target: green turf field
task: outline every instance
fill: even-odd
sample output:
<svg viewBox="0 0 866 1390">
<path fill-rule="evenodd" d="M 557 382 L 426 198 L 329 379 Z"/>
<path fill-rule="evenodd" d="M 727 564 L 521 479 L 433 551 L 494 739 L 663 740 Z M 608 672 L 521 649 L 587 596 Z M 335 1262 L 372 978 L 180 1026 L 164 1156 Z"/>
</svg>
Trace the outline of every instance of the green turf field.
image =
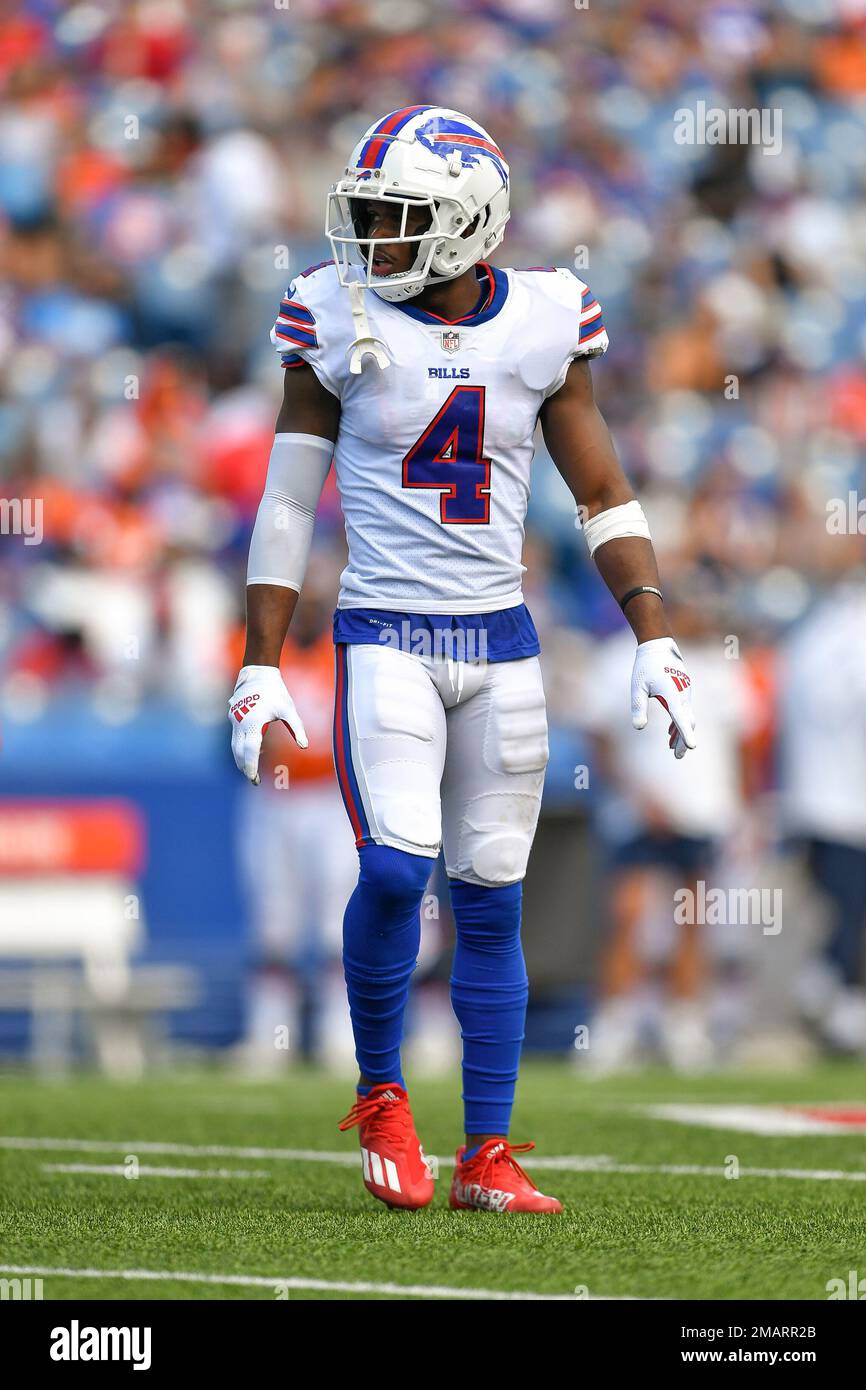
<svg viewBox="0 0 866 1390">
<path fill-rule="evenodd" d="M 0 1078 L 0 1278 L 12 1278 L 9 1267 L 25 1267 L 42 1277 L 44 1298 L 373 1298 L 401 1296 L 392 1289 L 455 1290 L 570 1296 L 585 1288 L 594 1297 L 827 1299 L 826 1281 L 866 1267 L 866 1134 L 774 1137 L 682 1125 L 642 1115 L 640 1107 L 662 1102 L 866 1104 L 866 1074 L 861 1066 L 822 1067 L 791 1077 L 732 1077 L 679 1081 L 658 1073 L 603 1082 L 584 1080 L 562 1064 L 524 1066 L 512 1138 L 535 1138 L 538 1157 L 574 1159 L 571 1171 L 527 1167 L 543 1189 L 561 1197 L 567 1210 L 560 1218 L 449 1212 L 446 1203 L 451 1170 L 443 1163 L 433 1206 L 420 1213 L 391 1212 L 367 1195 L 361 1183 L 357 1132 L 340 1135 L 335 1126 L 352 1101 L 351 1087 L 310 1073 L 294 1074 L 281 1083 L 256 1084 L 204 1069 L 123 1086 L 88 1077 L 46 1083 L 21 1075 Z M 436 1081 L 410 1088 L 418 1127 L 426 1152 L 448 1157 L 459 1139 L 457 1084 Z M 733 1154 L 742 1168 L 859 1173 L 861 1180 L 762 1174 L 725 1178 L 725 1162 Z M 48 1165 L 122 1166 L 131 1154 L 143 1169 L 135 1180 L 113 1172 L 60 1172 Z M 249 1147 L 347 1155 L 347 1162 L 275 1154 L 243 1155 L 235 1151 Z M 128 1271 L 211 1275 L 216 1282 L 119 1278 Z M 14 1138 L 72 1141 L 66 1145 L 12 1146 Z M 691 1165 L 714 1170 L 708 1174 L 642 1170 Z M 148 1168 L 185 1170 L 176 1177 L 149 1175 Z M 597 1171 L 632 1165 L 640 1171 Z M 312 1280 L 339 1287 L 305 1287 Z"/>
</svg>

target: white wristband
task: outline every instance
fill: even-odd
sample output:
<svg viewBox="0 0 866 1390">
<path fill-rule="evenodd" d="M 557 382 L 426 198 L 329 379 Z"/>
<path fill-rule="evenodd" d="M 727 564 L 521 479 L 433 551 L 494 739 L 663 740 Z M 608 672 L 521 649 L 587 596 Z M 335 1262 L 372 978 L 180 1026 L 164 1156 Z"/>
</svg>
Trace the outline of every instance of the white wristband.
<svg viewBox="0 0 866 1390">
<path fill-rule="evenodd" d="M 582 527 L 591 557 L 600 546 L 616 538 L 634 536 L 650 539 L 649 527 L 639 501 L 633 500 L 625 504 L 604 510 L 585 522 Z"/>
<path fill-rule="evenodd" d="M 306 569 L 312 537 L 316 509 L 329 470 L 334 448 L 333 441 L 307 434 L 281 433 L 275 436 L 270 458 L 265 488 L 258 510 L 250 545 L 246 584 L 271 584 L 300 591 Z"/>
</svg>

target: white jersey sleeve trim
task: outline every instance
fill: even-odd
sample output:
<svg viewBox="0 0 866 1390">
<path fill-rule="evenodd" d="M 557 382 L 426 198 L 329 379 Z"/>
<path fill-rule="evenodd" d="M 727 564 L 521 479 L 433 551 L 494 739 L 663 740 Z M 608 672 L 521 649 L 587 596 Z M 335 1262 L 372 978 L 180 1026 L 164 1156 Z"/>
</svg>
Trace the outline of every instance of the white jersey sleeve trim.
<svg viewBox="0 0 866 1390">
<path fill-rule="evenodd" d="M 281 301 L 278 314 L 270 334 L 270 340 L 274 348 L 280 353 L 282 365 L 287 368 L 297 366 L 302 361 L 311 366 L 320 382 L 332 394 L 340 398 L 340 387 L 326 364 L 329 335 L 329 317 L 326 304 L 318 302 L 327 298 L 327 283 L 317 284 L 314 273 L 304 273 L 290 283 Z M 325 267 L 316 267 L 320 272 Z"/>
<path fill-rule="evenodd" d="M 571 362 L 578 358 L 592 359 L 607 351 L 609 340 L 604 325 L 601 306 L 589 287 L 568 269 L 559 267 L 551 271 L 539 273 L 537 277 L 538 288 L 568 314 L 556 331 L 562 335 L 556 342 L 561 342 L 563 355 L 555 376 L 543 392 L 545 400 L 563 386 Z"/>
</svg>

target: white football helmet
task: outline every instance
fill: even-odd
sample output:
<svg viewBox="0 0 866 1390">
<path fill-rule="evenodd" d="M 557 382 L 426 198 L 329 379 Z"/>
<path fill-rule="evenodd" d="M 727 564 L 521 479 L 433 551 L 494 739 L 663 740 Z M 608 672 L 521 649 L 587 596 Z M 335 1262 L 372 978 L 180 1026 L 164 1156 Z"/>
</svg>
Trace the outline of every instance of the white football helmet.
<svg viewBox="0 0 866 1390">
<path fill-rule="evenodd" d="M 394 111 L 370 127 L 355 148 L 344 176 L 328 193 L 326 229 L 342 285 L 361 282 L 390 302 L 412 298 L 426 286 L 457 277 L 500 245 L 509 216 L 509 169 L 501 152 L 486 131 L 473 120 L 453 110 L 432 106 L 413 106 Z M 402 208 L 400 236 L 372 239 L 366 236 L 365 203 L 386 199 Z M 387 275 L 373 275 L 372 259 L 375 246 L 416 243 L 416 259 L 408 271 Z M 420 234 L 406 235 L 408 209 L 422 205 L 430 208 L 430 224 Z"/>
</svg>

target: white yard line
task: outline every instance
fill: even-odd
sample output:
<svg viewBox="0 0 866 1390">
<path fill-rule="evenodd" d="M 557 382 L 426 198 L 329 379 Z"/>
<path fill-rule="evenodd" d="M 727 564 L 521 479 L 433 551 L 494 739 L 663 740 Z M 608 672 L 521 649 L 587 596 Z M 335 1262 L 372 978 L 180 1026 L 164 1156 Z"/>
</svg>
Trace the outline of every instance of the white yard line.
<svg viewBox="0 0 866 1390">
<path fill-rule="evenodd" d="M 253 1158 L 263 1160 L 324 1163 L 354 1168 L 360 1163 L 358 1153 L 301 1149 L 235 1147 L 218 1145 L 188 1145 L 155 1141 L 117 1141 L 18 1136 L 0 1137 L 0 1149 L 25 1150 L 54 1150 L 84 1152 L 120 1152 L 125 1155 L 156 1154 L 202 1157 Z M 727 1169 L 721 1165 L 637 1164 L 618 1162 L 606 1155 L 561 1155 L 531 1159 L 529 1166 L 535 1170 L 618 1174 L 623 1175 L 652 1174 L 727 1177 Z M 740 1177 L 866 1182 L 866 1170 L 780 1168 L 743 1166 L 739 1170 Z M 442 1156 L 436 1160 L 441 1168 L 453 1167 L 454 1158 Z M 155 1167 L 154 1172 L 162 1176 L 170 1170 Z"/>
<path fill-rule="evenodd" d="M 861 1182 L 866 1181 L 866 1170 L 844 1170 L 749 1167 L 741 1166 L 738 1177 L 782 1178 L 818 1181 L 846 1181 Z M 593 1168 L 586 1171 L 620 1174 L 647 1174 L 692 1175 L 730 1178 L 730 1173 L 723 1165 L 623 1164 L 610 1163 Z M 532 1166 L 540 1168 L 548 1165 L 542 1160 Z"/>
<path fill-rule="evenodd" d="M 0 1149 L 44 1150 L 100 1153 L 109 1152 L 204 1157 L 220 1157 L 250 1159 L 272 1159 L 286 1161 L 320 1162 L 356 1167 L 360 1158 L 357 1152 L 213 1145 L 194 1145 L 159 1141 L 125 1140 L 119 1141 L 20 1136 L 0 1136 Z M 453 1159 L 442 1161 L 454 1163 Z"/>
<path fill-rule="evenodd" d="M 822 1117 L 803 1113 L 810 1107 L 748 1104 L 743 1105 L 714 1103 L 708 1104 L 681 1103 L 643 1106 L 638 1109 L 650 1118 L 663 1119 L 688 1125 L 782 1137 L 844 1135 L 862 1137 L 866 1134 L 866 1127 L 836 1120 L 827 1115 Z"/>
<path fill-rule="evenodd" d="M 299 1290 L 389 1295 L 400 1297 L 462 1299 L 492 1301 L 586 1301 L 573 1294 L 551 1294 L 528 1291 L 510 1291 L 430 1285 L 406 1285 L 360 1281 L 331 1281 L 295 1277 L 240 1275 L 132 1269 L 122 1270 L 75 1269 L 59 1267 L 0 1265 L 0 1274 L 7 1275 L 136 1281 L 193 1283 L 269 1289 L 273 1292 Z M 609 1301 L 602 1296 L 589 1294 L 589 1298 L 598 1301 Z"/>
<path fill-rule="evenodd" d="M 81 1164 L 41 1164 L 42 1171 L 70 1174 L 89 1174 L 118 1176 L 133 1180 L 142 1177 L 242 1179 L 269 1179 L 273 1174 L 265 1170 L 254 1170 L 211 1168 L 188 1168 L 148 1165 L 136 1165 L 134 1170 L 125 1164 L 107 1165 L 79 1163 Z"/>
</svg>

